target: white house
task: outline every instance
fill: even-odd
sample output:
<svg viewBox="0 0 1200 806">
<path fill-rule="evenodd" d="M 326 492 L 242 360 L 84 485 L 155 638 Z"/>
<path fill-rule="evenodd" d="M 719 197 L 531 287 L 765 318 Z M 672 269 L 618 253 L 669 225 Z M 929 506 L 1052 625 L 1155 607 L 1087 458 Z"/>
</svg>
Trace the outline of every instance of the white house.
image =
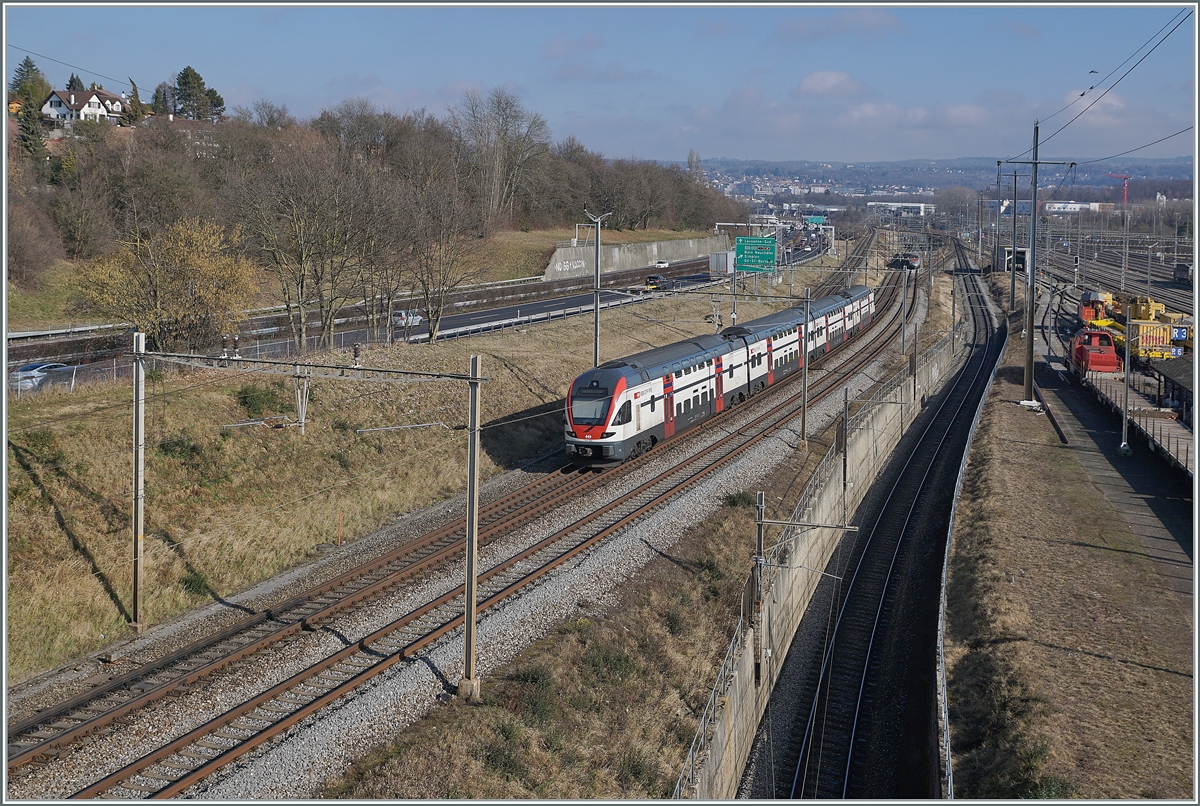
<svg viewBox="0 0 1200 806">
<path fill-rule="evenodd" d="M 124 93 L 119 96 L 101 89 L 92 90 L 54 90 L 42 106 L 41 110 L 44 117 L 57 123 L 83 119 L 116 123 L 126 108 L 128 102 Z"/>
</svg>

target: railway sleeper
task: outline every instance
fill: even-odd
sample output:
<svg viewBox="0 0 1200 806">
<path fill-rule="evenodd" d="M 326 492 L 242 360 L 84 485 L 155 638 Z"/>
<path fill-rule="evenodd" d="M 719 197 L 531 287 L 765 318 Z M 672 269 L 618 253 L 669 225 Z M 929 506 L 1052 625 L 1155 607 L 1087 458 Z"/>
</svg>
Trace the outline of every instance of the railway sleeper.
<svg viewBox="0 0 1200 806">
<path fill-rule="evenodd" d="M 261 705 L 257 708 L 270 714 L 281 715 L 286 715 L 294 713 L 298 709 L 288 708 L 283 708 L 269 703 Z M 293 704 L 301 705 L 303 703 L 294 702 Z M 269 720 L 264 719 L 260 721 L 268 722 Z"/>
<path fill-rule="evenodd" d="M 185 772 L 190 772 L 200 765 L 190 765 L 168 760 L 160 760 L 155 764 L 169 769 L 182 771 Z"/>
</svg>

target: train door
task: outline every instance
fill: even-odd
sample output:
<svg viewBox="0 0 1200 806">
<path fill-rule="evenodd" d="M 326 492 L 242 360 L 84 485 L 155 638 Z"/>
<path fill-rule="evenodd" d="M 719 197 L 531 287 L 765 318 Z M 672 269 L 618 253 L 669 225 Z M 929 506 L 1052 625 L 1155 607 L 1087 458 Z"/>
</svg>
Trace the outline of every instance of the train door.
<svg viewBox="0 0 1200 806">
<path fill-rule="evenodd" d="M 721 413 L 724 409 L 724 399 L 723 356 L 717 356 L 714 360 L 714 387 L 715 391 L 714 400 L 714 409 L 716 413 Z"/>
<path fill-rule="evenodd" d="M 766 342 L 767 381 L 768 386 L 775 383 L 774 373 L 774 359 L 773 338 L 768 335 Z"/>
<path fill-rule="evenodd" d="M 664 392 L 663 396 L 664 408 L 664 439 L 669 438 L 674 435 L 675 431 L 674 402 L 674 377 L 671 372 L 663 376 L 663 384 Z"/>
</svg>

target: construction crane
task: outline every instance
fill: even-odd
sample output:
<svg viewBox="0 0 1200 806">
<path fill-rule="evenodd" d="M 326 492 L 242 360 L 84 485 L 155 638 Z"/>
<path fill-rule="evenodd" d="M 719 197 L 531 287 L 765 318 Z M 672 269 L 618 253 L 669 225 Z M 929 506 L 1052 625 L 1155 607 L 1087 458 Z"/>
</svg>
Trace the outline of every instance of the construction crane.
<svg viewBox="0 0 1200 806">
<path fill-rule="evenodd" d="M 1128 181 L 1130 177 L 1125 175 L 1119 175 L 1110 173 L 1105 175 L 1114 178 L 1120 178 L 1124 180 L 1123 195 L 1123 207 L 1127 207 L 1128 199 Z"/>
</svg>

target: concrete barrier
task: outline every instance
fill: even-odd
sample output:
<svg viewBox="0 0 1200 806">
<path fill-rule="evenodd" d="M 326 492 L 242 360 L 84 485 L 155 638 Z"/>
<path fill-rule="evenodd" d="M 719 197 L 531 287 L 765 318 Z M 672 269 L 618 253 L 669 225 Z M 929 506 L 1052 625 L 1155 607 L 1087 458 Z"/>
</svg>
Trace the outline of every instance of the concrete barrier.
<svg viewBox="0 0 1200 806">
<path fill-rule="evenodd" d="M 729 236 L 724 233 L 711 237 L 606 246 L 601 238 L 600 255 L 602 274 L 652 266 L 658 260 L 677 261 L 696 258 L 717 251 L 729 251 Z M 558 247 L 551 258 L 544 274 L 544 280 L 553 281 L 581 277 L 593 277 L 595 273 L 595 244 L 588 246 Z"/>
<path fill-rule="evenodd" d="M 821 578 L 814 569 L 825 569 L 845 532 L 833 529 L 788 527 L 764 565 L 761 616 L 731 641 L 733 675 L 715 685 L 712 697 L 717 707 L 707 709 L 675 790 L 675 797 L 713 800 L 734 798 L 760 723 L 793 637 Z M 893 376 L 873 393 L 871 401 L 850 419 L 845 462 L 836 444 L 831 447 L 816 469 L 789 520 L 835 524 L 854 514 L 886 460 L 931 396 L 942 388 L 967 351 L 955 348 L 950 334 L 918 358 L 913 375 L 911 366 Z M 848 468 L 847 485 L 843 488 L 843 466 Z"/>
</svg>

